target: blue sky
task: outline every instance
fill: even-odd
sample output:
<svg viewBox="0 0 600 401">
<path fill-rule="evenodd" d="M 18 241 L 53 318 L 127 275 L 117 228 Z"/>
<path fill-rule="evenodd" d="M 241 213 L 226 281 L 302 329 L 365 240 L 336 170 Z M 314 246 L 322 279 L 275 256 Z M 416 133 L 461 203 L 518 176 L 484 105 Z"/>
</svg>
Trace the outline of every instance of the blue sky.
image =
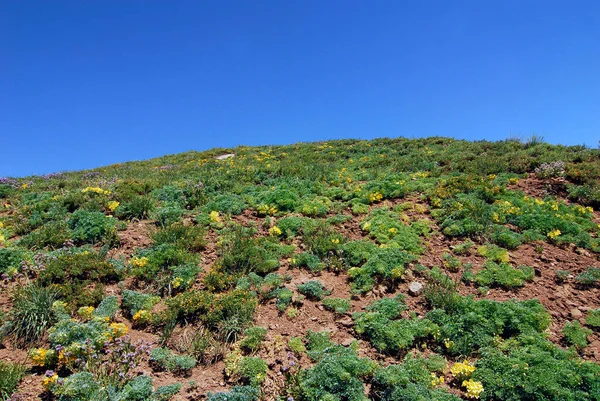
<svg viewBox="0 0 600 401">
<path fill-rule="evenodd" d="M 597 145 L 600 138 L 600 1 L 509 0 L 343 1 L 326 0 L 194 1 L 131 1 L 127 0 L 1 1 L 0 7 L 0 178 L 81 169 L 187 151 L 240 145 L 281 144 L 337 138 L 414 137 L 437 135 L 471 139 L 501 140 L 511 136 L 527 138 L 535 133 L 551 143 Z"/>
</svg>

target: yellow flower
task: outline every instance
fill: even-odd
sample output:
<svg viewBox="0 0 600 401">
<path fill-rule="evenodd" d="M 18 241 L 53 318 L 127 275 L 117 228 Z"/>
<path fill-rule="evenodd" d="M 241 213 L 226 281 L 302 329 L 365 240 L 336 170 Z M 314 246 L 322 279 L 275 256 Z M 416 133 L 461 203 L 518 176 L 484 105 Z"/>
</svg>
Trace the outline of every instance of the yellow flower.
<svg viewBox="0 0 600 401">
<path fill-rule="evenodd" d="M 389 227 L 388 232 L 393 235 L 397 233 L 398 229 L 397 231 L 397 228 L 393 227 L 391 228 L 390 229 Z"/>
<path fill-rule="evenodd" d="M 133 315 L 133 320 L 136 322 L 142 323 L 150 321 L 152 316 L 151 312 L 142 309 L 137 312 Z"/>
<path fill-rule="evenodd" d="M 281 229 L 277 226 L 274 226 L 269 229 L 269 234 L 272 236 L 278 236 L 282 234 L 282 233 Z"/>
<path fill-rule="evenodd" d="M 456 378 L 465 380 L 470 377 L 475 370 L 475 366 L 473 366 L 469 361 L 465 360 L 462 362 L 458 362 L 454 364 L 451 368 L 451 372 Z"/>
<path fill-rule="evenodd" d="M 482 393 L 484 389 L 482 383 L 478 381 L 474 381 L 471 379 L 468 380 L 464 380 L 461 385 L 466 388 L 467 392 L 467 397 L 470 398 L 479 399 L 480 394 Z"/>
<path fill-rule="evenodd" d="M 0 221 L 0 228 L 3 228 L 4 226 L 3 222 Z"/>
<path fill-rule="evenodd" d="M 130 264 L 135 267 L 138 268 L 142 268 L 146 266 L 148 262 L 148 258 L 146 257 L 137 258 L 139 257 L 133 257 L 135 258 L 130 259 Z"/>
<path fill-rule="evenodd" d="M 218 223 L 222 220 L 221 219 L 218 211 L 211 211 L 209 215 L 211 222 Z"/>
<path fill-rule="evenodd" d="M 42 348 L 38 348 L 36 349 L 32 349 L 29 354 L 29 355 L 32 360 L 32 364 L 35 366 L 43 367 L 45 365 L 46 357 L 47 354 L 49 350 Z"/>
<path fill-rule="evenodd" d="M 49 390 L 58 380 L 58 376 L 57 374 L 53 374 L 55 375 L 49 377 L 45 377 L 42 381 L 42 386 L 47 390 Z"/>
<path fill-rule="evenodd" d="M 78 313 L 82 318 L 86 319 L 90 319 L 95 309 L 94 307 L 90 306 L 86 307 L 81 307 L 78 309 Z"/>
<path fill-rule="evenodd" d="M 455 344 L 453 341 L 448 338 L 444 339 L 444 344 L 447 349 L 451 349 Z"/>
<path fill-rule="evenodd" d="M 488 179 L 490 180 L 494 180 L 496 178 L 496 174 L 490 174 L 489 176 L 488 174 Z"/>
<path fill-rule="evenodd" d="M 5 238 L 3 234 L 0 233 L 0 244 L 4 243 L 5 242 Z"/>
<path fill-rule="evenodd" d="M 120 205 L 120 202 L 116 201 L 109 201 L 107 204 L 108 209 L 112 212 L 114 212 L 116 208 Z"/>
<path fill-rule="evenodd" d="M 516 178 L 512 177 L 514 178 L 509 178 L 509 180 L 508 180 L 510 184 L 517 184 L 519 180 L 517 179 L 519 178 Z"/>
<path fill-rule="evenodd" d="M 559 229 L 555 229 L 551 231 L 546 235 L 550 238 L 553 239 L 554 239 L 561 235 L 561 231 Z"/>
<path fill-rule="evenodd" d="M 106 190 L 101 189 L 103 188 L 95 187 L 87 187 L 81 190 L 83 191 L 81 192 L 85 193 L 89 192 L 93 192 L 100 195 L 106 195 L 110 194 L 110 191 Z"/>
<path fill-rule="evenodd" d="M 379 192 L 374 192 L 376 193 L 369 194 L 368 199 L 369 197 L 369 202 L 372 203 L 380 201 L 383 199 L 383 195 Z"/>
<path fill-rule="evenodd" d="M 176 278 L 172 280 L 172 284 L 173 288 L 179 288 L 184 281 L 182 278 L 178 277 L 176 277 Z"/>
<path fill-rule="evenodd" d="M 436 386 L 444 383 L 444 381 L 445 381 L 443 376 L 437 377 L 435 373 L 431 373 L 431 386 L 435 387 Z"/>
<path fill-rule="evenodd" d="M 112 323 L 108 326 L 111 330 L 111 336 L 112 338 L 116 338 L 121 337 L 127 334 L 128 330 L 127 326 L 126 326 L 122 323 Z"/>
<path fill-rule="evenodd" d="M 333 244 L 339 244 L 340 242 L 340 240 L 336 238 L 334 239 L 332 239 L 331 242 Z"/>
</svg>

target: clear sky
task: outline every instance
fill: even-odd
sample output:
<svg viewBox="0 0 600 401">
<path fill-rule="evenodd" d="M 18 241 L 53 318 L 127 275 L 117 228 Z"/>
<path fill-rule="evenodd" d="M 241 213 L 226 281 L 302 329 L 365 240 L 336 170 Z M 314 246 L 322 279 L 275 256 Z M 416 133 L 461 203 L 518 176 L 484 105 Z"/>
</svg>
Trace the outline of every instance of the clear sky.
<svg viewBox="0 0 600 401">
<path fill-rule="evenodd" d="M 439 135 L 459 138 L 498 140 L 513 136 L 527 138 L 534 133 L 553 143 L 597 145 L 600 138 L 600 1 L 506 0 L 360 0 L 260 0 L 256 1 L 198 0 L 85 0 L 60 1 L 6 0 L 0 4 L 0 178 L 88 168 L 191 150 L 244 145 L 282 144 L 339 138 L 416 137 Z"/>
</svg>

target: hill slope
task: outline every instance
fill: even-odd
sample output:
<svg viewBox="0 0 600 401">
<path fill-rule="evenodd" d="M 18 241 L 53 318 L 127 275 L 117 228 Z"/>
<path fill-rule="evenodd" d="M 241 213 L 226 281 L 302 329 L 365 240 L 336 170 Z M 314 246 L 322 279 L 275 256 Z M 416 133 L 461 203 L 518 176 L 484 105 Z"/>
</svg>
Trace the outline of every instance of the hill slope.
<svg viewBox="0 0 600 401">
<path fill-rule="evenodd" d="M 442 138 L 411 140 L 400 138 L 368 141 L 349 140 L 267 147 L 244 147 L 185 153 L 91 170 L 0 181 L 0 268 L 3 289 L 0 295 L 0 400 L 15 392 L 28 399 L 87 400 L 196 399 L 207 394 L 212 401 L 228 399 L 361 400 L 588 400 L 600 400 L 600 238 L 600 152 L 582 147 L 553 146 L 539 141 L 468 142 Z"/>
</svg>

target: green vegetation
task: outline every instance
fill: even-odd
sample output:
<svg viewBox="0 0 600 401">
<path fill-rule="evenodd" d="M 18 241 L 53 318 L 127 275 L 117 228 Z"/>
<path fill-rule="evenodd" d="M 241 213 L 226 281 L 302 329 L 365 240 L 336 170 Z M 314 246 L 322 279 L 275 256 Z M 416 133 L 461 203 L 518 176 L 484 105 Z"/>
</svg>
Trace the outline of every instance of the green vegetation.
<svg viewBox="0 0 600 401">
<path fill-rule="evenodd" d="M 1 344 L 28 353 L 32 367 L 28 372 L 19 364 L 0 362 L 0 400 L 7 399 L 31 379 L 42 383 L 47 400 L 168 400 L 181 390 L 190 399 L 249 401 L 291 398 L 296 401 L 402 401 L 478 399 L 488 401 L 600 400 L 600 367 L 590 360 L 600 324 L 599 304 L 582 304 L 600 283 L 600 228 L 597 217 L 600 200 L 600 151 L 579 146 L 552 146 L 535 137 L 529 141 L 469 142 L 437 137 L 417 140 L 402 139 L 352 140 L 192 152 L 78 172 L 0 180 L 0 283 L 3 296 L 0 329 Z M 552 277 L 557 288 L 548 289 L 586 313 L 579 321 L 563 322 L 530 295 L 537 284 Z M 200 394 L 197 382 L 205 376 L 233 386 L 227 393 Z M 156 373 L 140 374 L 146 364 L 179 382 L 155 389 L 152 378 Z M 560 259 L 587 260 L 588 266 L 552 265 Z M 130 338 L 158 338 L 158 349 Z M 338 328 L 336 334 L 310 331 L 316 327 Z M 216 158 L 230 152 L 234 157 Z"/>
</svg>

